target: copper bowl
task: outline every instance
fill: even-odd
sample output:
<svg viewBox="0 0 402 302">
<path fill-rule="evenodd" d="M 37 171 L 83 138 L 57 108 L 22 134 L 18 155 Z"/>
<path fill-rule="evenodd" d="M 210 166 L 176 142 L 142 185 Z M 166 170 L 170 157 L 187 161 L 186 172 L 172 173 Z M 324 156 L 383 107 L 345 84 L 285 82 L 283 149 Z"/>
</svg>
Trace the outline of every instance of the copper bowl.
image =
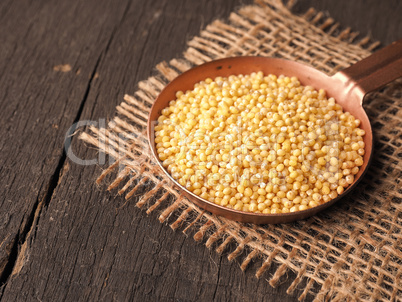
<svg viewBox="0 0 402 302">
<path fill-rule="evenodd" d="M 336 74 L 331 77 L 309 66 L 299 63 L 282 59 L 262 57 L 233 57 L 212 61 L 193 68 L 180 75 L 167 85 L 155 100 L 150 112 L 148 122 L 148 139 L 155 160 L 161 170 L 180 190 L 188 199 L 204 209 L 216 214 L 238 221 L 258 224 L 271 223 L 269 224 L 284 223 L 304 219 L 317 213 L 332 205 L 351 191 L 358 183 L 366 171 L 371 159 L 372 153 L 373 136 L 369 119 L 363 108 L 362 103 L 365 94 L 386 84 L 396 78 L 402 76 L 402 39 L 369 57 Z M 338 197 L 316 207 L 291 213 L 267 214 L 239 211 L 215 204 L 200 197 L 180 185 L 168 172 L 162 165 L 157 154 L 154 138 L 154 126 L 163 109 L 168 105 L 169 101 L 176 99 L 175 95 L 177 91 L 193 90 L 195 84 L 207 78 L 214 78 L 218 76 L 226 77 L 230 75 L 246 74 L 261 71 L 265 74 L 272 74 L 290 76 L 296 76 L 303 86 L 310 85 L 317 89 L 325 89 L 328 97 L 333 97 L 343 107 L 344 111 L 348 111 L 362 121 L 360 126 L 366 133 L 364 137 L 365 147 L 364 163 L 355 177 L 355 181 Z"/>
</svg>

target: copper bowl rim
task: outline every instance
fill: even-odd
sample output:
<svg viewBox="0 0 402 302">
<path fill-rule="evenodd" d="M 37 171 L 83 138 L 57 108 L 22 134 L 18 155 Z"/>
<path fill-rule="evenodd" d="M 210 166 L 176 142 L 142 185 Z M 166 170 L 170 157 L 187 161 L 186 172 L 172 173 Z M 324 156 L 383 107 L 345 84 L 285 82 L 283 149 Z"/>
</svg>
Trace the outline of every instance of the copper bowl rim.
<svg viewBox="0 0 402 302">
<path fill-rule="evenodd" d="M 330 78 L 324 73 L 302 63 L 281 59 L 265 57 L 243 56 L 239 57 L 232 57 L 215 60 L 196 66 L 186 71 L 179 75 L 164 87 L 155 100 L 150 111 L 147 126 L 147 130 L 148 142 L 151 149 L 152 155 L 158 166 L 163 172 L 189 200 L 193 202 L 202 208 L 208 210 L 213 213 L 234 220 L 241 222 L 246 222 L 260 224 L 268 224 L 285 223 L 303 219 L 312 216 L 329 207 L 352 191 L 361 180 L 367 171 L 372 159 L 373 149 L 371 145 L 368 162 L 366 161 L 352 184 L 348 186 L 342 194 L 331 200 L 318 206 L 305 210 L 288 213 L 269 214 L 248 212 L 233 209 L 213 203 L 200 197 L 187 189 L 178 183 L 163 166 L 157 155 L 154 139 L 154 134 L 153 121 L 150 117 L 155 109 L 155 106 L 160 98 L 169 87 L 180 80 L 197 71 L 197 69 L 204 68 L 217 63 L 223 63 L 241 58 L 246 59 L 260 58 L 267 59 L 271 61 L 283 61 L 302 66 L 302 68 L 321 73 L 323 77 Z M 371 135 L 371 141 L 374 139 Z M 370 130 L 372 125 L 369 124 Z"/>
</svg>

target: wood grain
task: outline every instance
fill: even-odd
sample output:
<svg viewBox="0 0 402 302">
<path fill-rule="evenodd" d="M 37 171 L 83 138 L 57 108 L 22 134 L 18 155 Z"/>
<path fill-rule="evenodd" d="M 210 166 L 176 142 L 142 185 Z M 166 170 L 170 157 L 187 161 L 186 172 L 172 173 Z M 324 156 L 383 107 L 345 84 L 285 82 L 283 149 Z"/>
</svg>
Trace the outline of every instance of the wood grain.
<svg viewBox="0 0 402 302">
<path fill-rule="evenodd" d="M 285 294 L 290 282 L 285 280 L 275 289 L 271 288 L 266 280 L 274 270 L 269 271 L 259 280 L 254 277 L 256 264 L 252 263 L 244 273 L 239 269 L 239 265 L 194 241 L 191 234 L 183 235 L 156 221 L 157 212 L 148 216 L 135 207 L 135 200 L 126 202 L 123 197 L 108 193 L 93 183 L 101 170 L 100 166 L 79 166 L 70 161 L 63 152 L 64 134 L 75 121 L 109 119 L 113 116 L 115 106 L 121 101 L 124 94 L 134 92 L 137 82 L 150 76 L 156 63 L 179 56 L 184 49 L 186 40 L 197 34 L 201 28 L 216 18 L 225 18 L 238 6 L 253 2 L 244 0 L 222 2 L 179 0 L 125 1 L 48 1 L 0 1 L 0 132 L 0 207 L 0 301 L 48 301 L 125 300 L 166 301 L 295 301 L 298 293 Z M 395 1 L 394 8 L 384 8 L 379 1 L 368 1 L 370 5 L 364 6 L 365 1 L 340 1 L 337 7 L 333 1 L 299 0 L 294 11 L 303 12 L 311 5 L 327 11 L 343 24 L 355 26 L 363 34 L 373 33 L 373 38 L 387 43 L 402 31 L 397 12 L 401 10 L 400 2 Z M 97 153 L 73 138 L 74 152 L 81 158 L 96 158 Z M 367 18 L 375 18 L 375 24 L 367 22 Z M 348 11 L 360 11 L 352 15 Z"/>
<path fill-rule="evenodd" d="M 385 1 L 379 0 L 339 0 L 335 1 L 309 0 L 297 0 L 292 10 L 296 13 L 306 12 L 306 8 L 313 7 L 318 11 L 322 11 L 324 15 L 332 18 L 339 24 L 340 28 L 344 29 L 349 27 L 352 31 L 360 32 L 359 38 L 367 36 L 371 37 L 375 41 L 381 41 L 382 47 L 402 38 L 402 24 L 401 20 L 402 10 L 402 1 L 396 0 L 389 0 Z"/>
<path fill-rule="evenodd" d="M 1 12 L 0 83 L 1 116 L 0 125 L 2 132 L 0 139 L 0 166 L 1 172 L 0 185 L 2 192 L 0 199 L 0 236 L 3 240 L 0 249 L 0 271 L 4 271 L 11 251 L 23 242 L 34 220 L 38 206 L 49 201 L 63 161 L 63 141 L 66 130 L 79 116 L 80 109 L 83 104 L 99 59 L 107 45 L 115 27 L 124 13 L 125 6 L 114 6 L 110 3 L 98 3 L 105 8 L 100 10 L 98 4 L 75 3 L 71 6 L 68 2 L 56 3 L 41 1 L 2 2 Z M 69 64 L 73 69 L 68 72 L 56 71 L 53 67 L 61 64 Z M 99 18 L 87 18 L 91 10 Z M 88 28 L 86 32 L 79 32 L 79 28 Z M 0 276 L 1 284 L 4 280 L 4 275 Z"/>
</svg>

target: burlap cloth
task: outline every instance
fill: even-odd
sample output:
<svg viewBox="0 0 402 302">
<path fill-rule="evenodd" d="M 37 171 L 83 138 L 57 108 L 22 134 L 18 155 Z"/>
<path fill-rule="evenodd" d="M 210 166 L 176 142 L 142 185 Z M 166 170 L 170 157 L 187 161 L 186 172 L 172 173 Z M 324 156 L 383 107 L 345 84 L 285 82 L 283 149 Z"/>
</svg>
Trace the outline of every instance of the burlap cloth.
<svg viewBox="0 0 402 302">
<path fill-rule="evenodd" d="M 232 13 L 227 21 L 214 21 L 189 42 L 189 46 L 182 57 L 158 64 L 156 74 L 145 81 L 139 83 L 139 90 L 132 96 L 126 95 L 123 102 L 117 106 L 117 114 L 106 129 L 91 128 L 79 137 L 117 160 L 103 172 L 96 182 L 101 183 L 108 174 L 113 176 L 107 190 L 115 190 L 136 202 L 137 206 L 147 212 L 160 211 L 159 220 L 168 224 L 174 230 L 179 229 L 194 234 L 194 239 L 205 243 L 206 247 L 213 248 L 219 253 L 225 252 L 230 260 L 238 258 L 244 271 L 251 260 L 259 263 L 255 275 L 259 279 L 272 264 L 276 269 L 268 283 L 274 287 L 280 278 L 290 270 L 296 274 L 287 292 L 291 293 L 297 288 L 301 290 L 300 300 L 313 298 L 318 301 L 329 300 L 393 301 L 402 299 L 402 203 L 402 102 L 401 98 L 402 81 L 395 81 L 382 90 L 369 95 L 364 104 L 373 126 L 375 145 L 373 160 L 368 172 L 357 188 L 343 200 L 320 214 L 303 221 L 288 224 L 259 226 L 239 223 L 215 216 L 195 206 L 179 193 L 165 176 L 157 170 L 149 153 L 145 131 L 148 113 L 155 98 L 164 86 L 177 75 L 195 65 L 215 59 L 232 56 L 254 55 L 284 58 L 303 62 L 327 73 L 332 74 L 367 56 L 379 44 L 370 42 L 369 38 L 357 39 L 357 33 L 340 29 L 333 19 L 327 18 L 311 9 L 303 16 L 295 16 L 278 0 L 267 0 L 262 3 L 244 7 Z"/>
</svg>

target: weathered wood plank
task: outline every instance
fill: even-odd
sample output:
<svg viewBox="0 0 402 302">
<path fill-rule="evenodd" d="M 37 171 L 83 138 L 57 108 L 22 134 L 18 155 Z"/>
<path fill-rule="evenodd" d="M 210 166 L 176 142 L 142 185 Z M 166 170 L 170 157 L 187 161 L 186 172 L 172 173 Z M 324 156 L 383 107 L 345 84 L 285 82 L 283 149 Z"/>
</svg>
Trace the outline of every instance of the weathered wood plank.
<svg viewBox="0 0 402 302">
<path fill-rule="evenodd" d="M 0 192 L 0 284 L 5 280 L 11 250 L 18 248 L 18 241 L 23 242 L 35 217 L 35 209 L 49 200 L 58 172 L 58 168 L 63 158 L 63 141 L 66 130 L 75 120 L 85 99 L 86 93 L 98 60 L 106 46 L 113 31 L 124 13 L 125 5 L 116 6 L 108 2 L 87 3 L 83 2 L 66 2 L 28 1 L 19 1 L 2 2 L 0 25 L 0 104 L 0 127 L 1 131 L 0 142 Z M 62 72 L 57 66 L 67 64 Z M 92 13 L 98 18 L 87 18 Z"/>
<path fill-rule="evenodd" d="M 16 42 L 4 51 L 0 48 L 0 70 L 13 71 L 4 58 L 20 65 L 19 56 L 28 54 L 35 58 L 36 64 L 28 61 L 27 71 L 21 67 L 10 82 L 0 73 L 0 87 L 11 87 L 10 91 L 24 88 L 24 82 L 18 83 L 18 75 L 31 74 L 23 78 L 26 83 L 37 77 L 46 77 L 41 81 L 34 82 L 38 88 L 28 89 L 10 101 L 4 115 L 7 121 L 1 129 L 10 129 L 10 133 L 0 139 L 0 151 L 7 150 L 6 157 L 0 159 L 0 171 L 4 187 L 15 182 L 5 193 L 5 201 L 10 200 L 16 205 L 9 211 L 1 212 L 7 222 L 2 225 L 0 215 L 0 239 L 3 231 L 23 229 L 16 221 L 33 212 L 33 206 L 24 208 L 19 200 L 38 195 L 38 201 L 44 200 L 47 191 L 46 186 L 57 169 L 64 133 L 79 112 L 81 101 L 85 101 L 80 119 L 98 120 L 105 117 L 110 118 L 125 92 L 133 92 L 137 82 L 148 77 L 156 63 L 176 57 L 184 48 L 186 39 L 198 33 L 200 28 L 215 18 L 227 16 L 236 6 L 247 1 L 239 1 L 220 3 L 209 1 L 146 1 L 134 0 L 124 15 L 124 4 L 115 2 L 87 1 L 77 5 L 41 4 L 52 9 L 45 10 L 40 4 L 30 9 L 44 11 L 32 30 L 41 24 L 43 33 L 54 29 L 53 38 L 48 43 L 45 36 L 36 35 L 30 43 L 46 43 L 40 50 L 45 53 L 56 42 L 56 50 L 50 50 L 50 56 L 40 55 L 30 48 L 14 58 L 13 47 L 18 49 L 19 40 L 15 36 L 6 38 Z M 18 248 L 12 274 L 3 288 L 2 301 L 35 300 L 53 300 L 82 301 L 86 300 L 205 301 L 296 301 L 297 293 L 288 297 L 285 293 L 289 281 L 272 290 L 265 279 L 273 272 L 268 272 L 259 281 L 254 277 L 255 265 L 251 264 L 244 274 L 240 271 L 237 263 L 230 263 L 225 255 L 220 256 L 197 243 L 192 239 L 157 222 L 155 212 L 148 217 L 135 206 L 135 201 L 125 202 L 124 198 L 104 192 L 104 188 L 97 188 L 93 181 L 100 171 L 99 166 L 85 167 L 76 165 L 68 160 L 59 164 L 60 178 L 52 186 L 51 194 L 33 218 L 32 227 L 26 230 L 26 240 Z M 46 81 L 48 70 L 41 65 L 52 66 L 73 61 L 73 72 L 81 68 L 81 74 L 71 79 L 67 77 L 73 73 L 58 73 Z M 82 145 L 74 137 L 75 151 L 82 158 L 96 158 L 96 153 Z M 24 108 L 17 108 L 22 95 L 31 100 Z M 48 125 L 53 118 L 59 129 L 39 128 L 44 124 Z M 6 144 L 15 136 L 24 136 L 13 147 Z M 14 111 L 28 117 L 26 123 L 23 118 L 11 120 Z M 48 108 L 44 117 L 35 110 L 35 104 L 41 108 Z M 11 93 L 0 90 L 0 100 L 6 100 Z M 17 174 L 9 162 L 13 154 L 17 157 L 11 160 L 19 169 Z M 71 43 L 68 51 L 63 49 L 63 43 Z M 85 83 L 75 78 L 81 75 L 86 77 Z M 45 18 L 49 12 L 56 16 L 50 20 Z M 33 5 L 20 1 L 18 7 Z M 34 123 L 35 131 L 25 133 Z M 24 18 L 21 12 L 12 12 L 18 17 Z M 95 72 L 90 85 L 88 79 Z M 37 135 L 38 128 L 45 134 Z M 37 154 L 31 154 L 31 150 L 37 150 Z M 48 136 L 41 141 L 37 140 L 43 136 Z M 93 27 L 96 22 L 97 35 Z M 353 9 L 353 1 L 348 8 Z M 35 173 L 29 172 L 32 166 Z M 29 160 L 35 163 L 27 165 Z"/>
</svg>

